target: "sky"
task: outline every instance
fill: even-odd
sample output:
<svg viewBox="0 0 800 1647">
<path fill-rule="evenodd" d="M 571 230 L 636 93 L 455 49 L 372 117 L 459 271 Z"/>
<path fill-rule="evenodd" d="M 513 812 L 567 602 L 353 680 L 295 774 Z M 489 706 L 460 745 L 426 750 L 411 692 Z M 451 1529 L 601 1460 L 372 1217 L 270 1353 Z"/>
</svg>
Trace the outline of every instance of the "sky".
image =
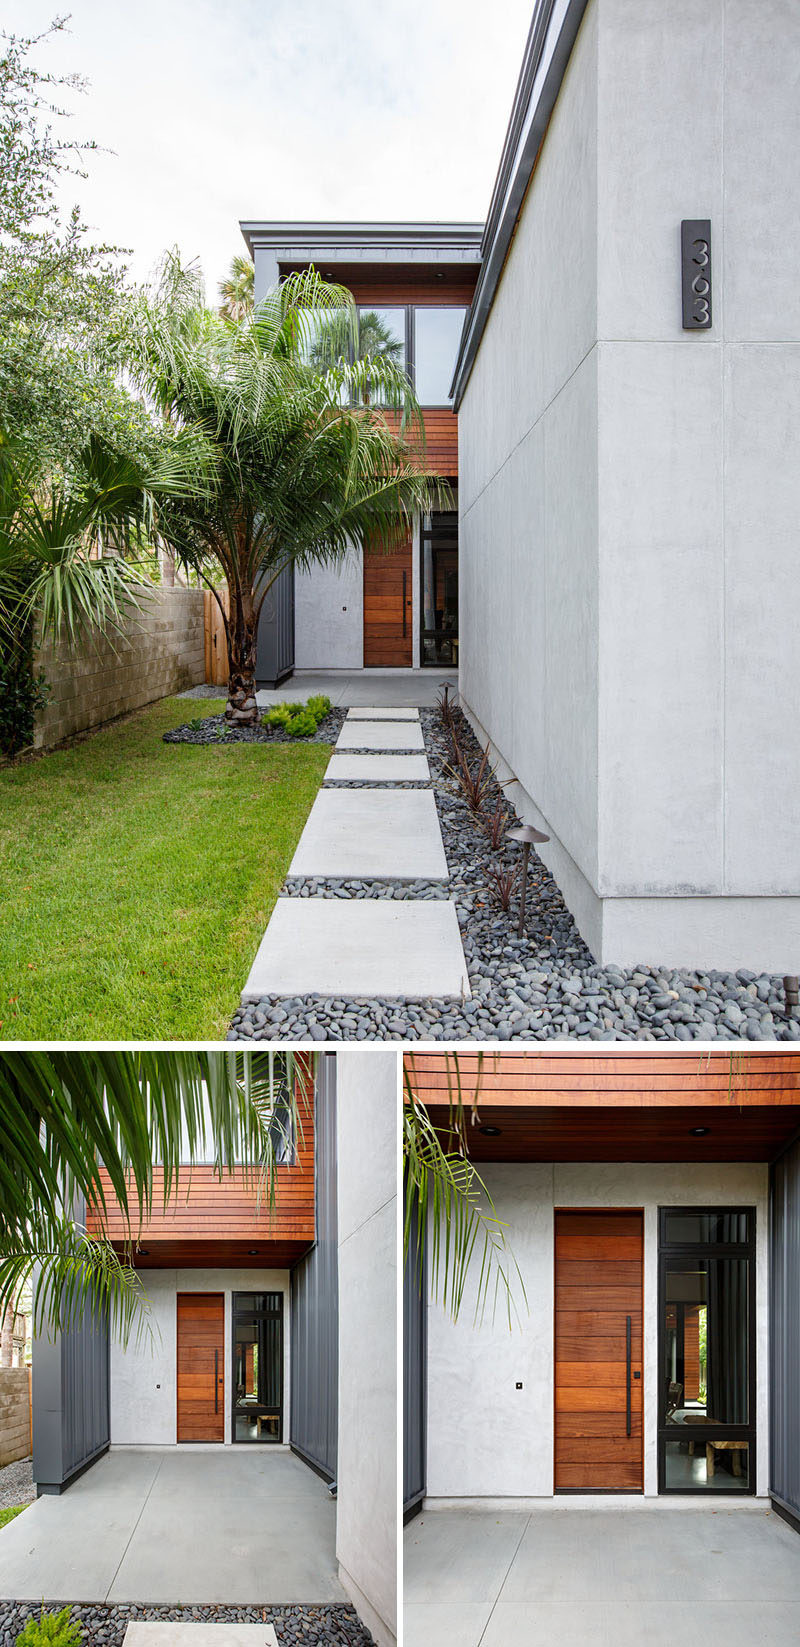
<svg viewBox="0 0 800 1647">
<path fill-rule="evenodd" d="M 200 259 L 210 300 L 233 255 L 246 249 L 238 228 L 239 219 L 354 219 L 483 220 L 487 211 L 533 7 L 529 0 L 402 0 L 243 0 L 73 0 L 67 32 L 38 47 L 36 61 L 55 72 L 76 72 L 90 82 L 83 94 L 70 96 L 72 135 L 94 139 L 105 152 L 88 157 L 88 181 L 69 180 L 63 203 L 78 200 L 98 239 L 130 249 L 134 277 L 145 280 L 166 248 L 177 245 L 184 260 Z M 3 32 L 29 35 L 41 33 L 56 14 L 54 0 L 2 0 Z"/>
</svg>

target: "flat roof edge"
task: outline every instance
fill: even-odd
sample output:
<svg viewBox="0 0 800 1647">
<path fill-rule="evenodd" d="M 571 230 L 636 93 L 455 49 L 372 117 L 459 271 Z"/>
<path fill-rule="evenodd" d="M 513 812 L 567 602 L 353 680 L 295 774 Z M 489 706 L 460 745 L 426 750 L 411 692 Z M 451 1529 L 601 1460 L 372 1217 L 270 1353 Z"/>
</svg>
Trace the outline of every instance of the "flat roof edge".
<svg viewBox="0 0 800 1647">
<path fill-rule="evenodd" d="M 451 388 L 456 411 L 463 396 L 494 299 L 505 259 L 533 170 L 562 82 L 588 0 L 537 0 L 534 11 L 490 205 L 482 247 L 481 267 L 473 300 L 467 319 Z"/>
<path fill-rule="evenodd" d="M 255 249 L 302 248 L 306 253 L 313 249 L 344 248 L 354 254 L 397 248 L 427 250 L 458 250 L 473 253 L 477 263 L 484 231 L 483 223 L 374 221 L 370 222 L 340 222 L 240 220 L 240 229 L 252 254 Z"/>
</svg>

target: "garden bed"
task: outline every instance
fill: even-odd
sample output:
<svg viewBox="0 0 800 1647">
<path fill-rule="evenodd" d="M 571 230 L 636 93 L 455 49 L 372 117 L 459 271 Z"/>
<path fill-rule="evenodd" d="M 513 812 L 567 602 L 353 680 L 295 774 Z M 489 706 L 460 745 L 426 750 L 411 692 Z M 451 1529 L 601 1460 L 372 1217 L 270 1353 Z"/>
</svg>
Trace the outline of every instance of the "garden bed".
<svg viewBox="0 0 800 1647">
<path fill-rule="evenodd" d="M 126 1632 L 131 1620 L 161 1620 L 215 1624 L 230 1622 L 250 1624 L 269 1623 L 273 1625 L 281 1647 L 348 1647 L 372 1647 L 373 1639 L 350 1605 L 236 1607 L 232 1606 L 170 1607 L 139 1604 L 91 1604 L 46 1602 L 45 1611 L 56 1612 L 66 1605 L 71 1605 L 73 1619 L 83 1628 L 85 1647 L 123 1647 Z M 0 1647 L 14 1647 L 17 1637 L 29 1619 L 40 1617 L 41 1604 L 17 1601 L 0 1601 Z"/>
<path fill-rule="evenodd" d="M 346 716 L 346 710 L 332 707 L 313 734 L 299 738 L 292 736 L 280 727 L 270 727 L 261 722 L 256 726 L 241 726 L 228 722 L 223 714 L 210 715 L 187 722 L 164 733 L 163 738 L 164 743 L 201 745 L 241 743 L 258 744 L 292 743 L 297 744 L 335 744 Z"/>
<path fill-rule="evenodd" d="M 552 876 L 533 849 L 530 856 L 526 931 L 517 936 L 519 885 L 517 880 L 509 910 L 502 910 L 491 885 L 496 872 L 514 872 L 521 850 L 504 835 L 497 850 L 492 847 L 482 820 L 469 809 L 463 790 L 449 770 L 453 749 L 438 710 L 419 710 L 450 876 L 450 883 L 287 879 L 281 895 L 341 898 L 454 898 L 472 990 L 471 998 L 406 1001 L 373 998 L 271 997 L 238 1009 L 227 1038 L 341 1040 L 579 1039 L 584 1040 L 800 1040 L 800 1021 L 786 1017 L 782 978 L 741 970 L 735 973 L 666 968 L 648 962 L 632 968 L 597 965 L 582 939 Z M 483 819 L 499 808 L 511 828 L 520 821 L 501 786 L 490 780 Z M 454 710 L 458 738 L 475 772 L 483 753 L 464 715 Z"/>
</svg>

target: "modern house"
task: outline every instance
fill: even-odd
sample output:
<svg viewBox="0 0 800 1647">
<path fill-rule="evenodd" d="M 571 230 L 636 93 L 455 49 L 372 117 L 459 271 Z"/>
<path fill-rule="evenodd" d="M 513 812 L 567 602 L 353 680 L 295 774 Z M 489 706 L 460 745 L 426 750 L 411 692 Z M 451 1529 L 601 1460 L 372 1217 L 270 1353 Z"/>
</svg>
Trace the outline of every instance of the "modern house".
<svg viewBox="0 0 800 1647">
<path fill-rule="evenodd" d="M 409 374 L 424 415 L 427 464 L 451 486 L 454 506 L 458 495 L 458 439 L 450 387 L 465 318 L 476 285 L 481 224 L 338 223 L 288 223 L 246 222 L 240 226 L 255 264 L 255 301 L 286 275 L 312 265 L 324 276 L 349 288 L 356 302 L 364 353 L 386 349 Z M 283 574 L 261 612 L 257 669 L 260 684 L 274 684 L 293 671 L 458 668 L 458 523 L 456 507 L 414 520 L 406 543 L 393 554 L 353 552 L 342 568 Z"/>
<path fill-rule="evenodd" d="M 598 1056 L 567 1052 L 499 1054 L 479 1065 L 478 1054 L 457 1054 L 462 1093 L 480 1090 L 476 1118 L 467 1124 L 468 1152 L 484 1182 L 519 1274 L 509 1262 L 516 1313 L 510 1332 L 502 1301 L 475 1323 L 477 1259 L 456 1324 L 407 1265 L 405 1281 L 405 1515 L 439 1505 L 484 1508 L 548 1503 L 573 1494 L 590 1506 L 611 1493 L 628 1502 L 710 1499 L 727 1507 L 756 1500 L 800 1528 L 800 1142 L 800 1060 L 795 1054 L 641 1054 Z M 411 1085 L 445 1141 L 450 1137 L 454 1053 L 407 1054 Z"/>
<path fill-rule="evenodd" d="M 370 1060 L 369 1081 L 358 1055 L 323 1053 L 316 1058 L 314 1079 L 298 1099 L 301 1134 L 285 1147 L 272 1210 L 249 1174 L 217 1177 L 211 1164 L 182 1175 L 165 1212 L 155 1202 L 133 1257 L 149 1298 L 151 1333 L 124 1346 L 93 1317 L 56 1339 L 37 1337 L 33 1353 L 33 1468 L 38 1494 L 61 1494 L 110 1449 L 203 1447 L 257 1451 L 268 1473 L 271 1459 L 288 1450 L 336 1487 L 336 1553 L 340 1580 L 380 1647 L 390 1647 L 395 1638 L 396 1508 L 395 1288 L 396 1067 L 391 1053 Z M 88 1230 L 105 1230 L 117 1249 L 125 1250 L 122 1214 L 111 1195 L 105 1217 L 89 1210 Z"/>
</svg>

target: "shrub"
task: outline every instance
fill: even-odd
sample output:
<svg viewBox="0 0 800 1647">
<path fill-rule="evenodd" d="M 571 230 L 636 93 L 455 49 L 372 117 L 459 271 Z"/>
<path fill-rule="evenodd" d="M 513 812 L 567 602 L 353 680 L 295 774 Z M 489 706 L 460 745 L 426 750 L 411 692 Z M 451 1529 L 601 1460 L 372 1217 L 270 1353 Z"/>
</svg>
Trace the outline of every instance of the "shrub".
<svg viewBox="0 0 800 1647">
<path fill-rule="evenodd" d="M 71 1609 L 66 1607 L 57 1613 L 46 1613 L 43 1608 L 39 1620 L 30 1619 L 23 1630 L 16 1638 L 16 1647 L 78 1647 L 84 1640 L 83 1630 L 79 1624 L 71 1619 Z"/>
<path fill-rule="evenodd" d="M 518 877 L 518 868 L 489 869 L 488 878 L 491 892 L 496 898 L 502 910 L 507 913 L 509 910 L 516 886 Z"/>
<path fill-rule="evenodd" d="M 284 702 L 276 705 L 265 713 L 262 724 L 283 730 L 291 737 L 311 737 L 331 709 L 331 701 L 326 695 L 313 695 L 305 704 Z"/>
<path fill-rule="evenodd" d="M 50 692 L 43 671 L 34 672 L 30 650 L 25 647 L 0 650 L 0 755 L 12 758 L 33 743 L 36 714 L 44 705 Z"/>
</svg>

